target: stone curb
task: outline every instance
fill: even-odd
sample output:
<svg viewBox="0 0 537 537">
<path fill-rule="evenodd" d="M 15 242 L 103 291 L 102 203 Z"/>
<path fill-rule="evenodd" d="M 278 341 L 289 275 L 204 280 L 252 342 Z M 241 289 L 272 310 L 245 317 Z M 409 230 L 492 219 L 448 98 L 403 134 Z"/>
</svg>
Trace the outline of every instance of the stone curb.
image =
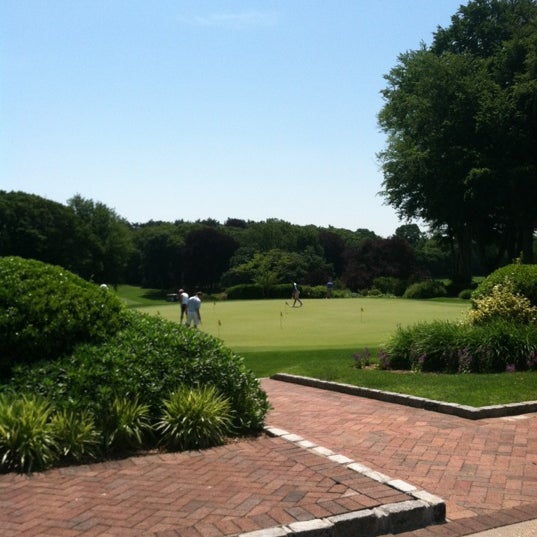
<svg viewBox="0 0 537 537">
<path fill-rule="evenodd" d="M 285 525 L 239 534 L 235 537 L 370 537 L 415 530 L 431 525 L 445 522 L 446 509 L 445 502 L 440 498 L 400 480 L 393 479 L 352 460 L 345 456 L 337 454 L 326 448 L 321 447 L 299 436 L 277 428 L 265 427 L 266 433 L 274 437 L 279 437 L 346 467 L 371 479 L 380 482 L 412 497 L 412 500 L 384 505 L 371 509 L 365 509 L 324 518 L 296 522 Z"/>
<path fill-rule="evenodd" d="M 512 416 L 527 413 L 537 412 L 537 401 L 514 403 L 503 405 L 494 405 L 482 407 L 475 407 L 439 401 L 402 394 L 361 387 L 347 384 L 331 382 L 308 377 L 279 373 L 272 376 L 271 379 L 287 382 L 364 397 L 391 403 L 400 404 L 474 420 Z"/>
</svg>

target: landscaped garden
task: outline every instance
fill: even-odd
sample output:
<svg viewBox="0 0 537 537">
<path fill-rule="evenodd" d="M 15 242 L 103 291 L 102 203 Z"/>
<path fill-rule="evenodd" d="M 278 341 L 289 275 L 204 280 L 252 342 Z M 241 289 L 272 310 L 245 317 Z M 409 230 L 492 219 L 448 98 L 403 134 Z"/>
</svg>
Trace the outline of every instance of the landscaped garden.
<svg viewBox="0 0 537 537">
<path fill-rule="evenodd" d="M 364 297 L 304 300 L 304 306 L 293 308 L 290 300 L 205 300 L 201 308 L 203 323 L 198 330 L 179 325 L 179 304 L 167 302 L 160 292 L 132 287 L 120 287 L 117 292 L 92 284 L 60 268 L 20 258 L 0 258 L 0 471 L 35 471 L 58 465 L 107 459 L 152 450 L 176 450 L 202 448 L 223 443 L 234 437 L 261 432 L 269 405 L 258 378 L 283 372 L 476 406 L 537 399 L 536 376 L 537 363 L 536 266 L 515 265 L 506 266 L 482 281 L 470 301 L 459 299 L 416 300 L 384 297 Z"/>
<path fill-rule="evenodd" d="M 145 450 L 162 449 L 168 450 L 201 448 L 219 444 L 231 437 L 258 433 L 262 429 L 269 404 L 255 375 L 245 367 L 242 359 L 216 339 L 200 331 L 190 330 L 160 318 L 128 310 L 113 293 L 57 267 L 19 258 L 0 258 L 0 379 L 0 467 L 2 471 L 34 471 L 57 465 L 115 457 Z"/>
</svg>

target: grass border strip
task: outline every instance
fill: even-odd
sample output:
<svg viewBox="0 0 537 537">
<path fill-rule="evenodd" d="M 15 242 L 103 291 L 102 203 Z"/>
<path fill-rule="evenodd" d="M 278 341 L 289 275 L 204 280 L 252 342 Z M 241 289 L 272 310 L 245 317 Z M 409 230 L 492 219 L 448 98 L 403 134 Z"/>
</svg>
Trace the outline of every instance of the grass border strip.
<svg viewBox="0 0 537 537">
<path fill-rule="evenodd" d="M 393 392 L 389 392 L 347 384 L 333 382 L 307 377 L 282 373 L 276 373 L 270 379 L 304 385 L 311 387 L 379 400 L 385 402 L 404 405 L 422 409 L 456 416 L 468 419 L 477 420 L 491 418 L 505 417 L 537 412 L 537 401 L 532 401 L 480 407 L 475 407 L 440 401 Z"/>
</svg>

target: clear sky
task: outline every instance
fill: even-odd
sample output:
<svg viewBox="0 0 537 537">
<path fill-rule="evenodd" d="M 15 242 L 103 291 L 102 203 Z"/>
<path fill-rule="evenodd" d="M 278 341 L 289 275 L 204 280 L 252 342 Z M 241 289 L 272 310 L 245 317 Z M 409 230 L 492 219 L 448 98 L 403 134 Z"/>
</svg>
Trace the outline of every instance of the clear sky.
<svg viewBox="0 0 537 537">
<path fill-rule="evenodd" d="M 131 222 L 215 219 L 223 223 L 228 217 L 259 221 L 275 217 L 295 224 L 370 229 L 386 238 L 402 223 L 377 194 L 382 187 L 382 177 L 376 156 L 386 142 L 377 125 L 377 115 L 383 103 L 379 92 L 386 86 L 383 76 L 397 64 L 397 55 L 430 43 L 437 26 L 447 27 L 463 1 L 451 0 L 0 0 L 0 190 L 20 190 L 63 203 L 76 194 L 106 205 Z"/>
</svg>

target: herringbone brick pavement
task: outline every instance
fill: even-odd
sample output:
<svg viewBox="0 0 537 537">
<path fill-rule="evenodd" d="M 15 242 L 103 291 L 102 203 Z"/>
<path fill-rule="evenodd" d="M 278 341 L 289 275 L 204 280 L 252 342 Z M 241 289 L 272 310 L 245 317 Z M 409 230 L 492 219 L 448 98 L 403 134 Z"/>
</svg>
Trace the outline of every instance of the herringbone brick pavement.
<svg viewBox="0 0 537 537">
<path fill-rule="evenodd" d="M 57 469 L 29 476 L 9 474 L 0 476 L 0 537 L 220 537 L 407 500 L 406 495 L 280 438 L 261 436 L 205 451 L 170 454 L 152 454 L 111 462 Z M 400 479 L 445 499 L 449 522 L 400 535 L 406 537 L 458 537 L 486 529 L 537 518 L 537 414 L 475 421 L 329 391 L 264 379 L 262 384 L 273 407 L 267 418 L 268 425 L 287 430 L 396 479 Z"/>
<path fill-rule="evenodd" d="M 383 504 L 408 500 L 409 496 L 280 438 L 260 437 L 204 451 L 169 454 L 153 454 L 105 463 L 52 470 L 30 476 L 12 474 L 0 476 L 0 536 L 5 537 L 144 536 L 220 537 L 375 507 Z"/>
<path fill-rule="evenodd" d="M 360 461 L 376 470 L 405 481 L 441 497 L 446 501 L 448 524 L 415 531 L 412 535 L 430 537 L 434 535 L 454 537 L 510 523 L 537 518 L 537 414 L 474 421 L 439 413 L 309 387 L 288 385 L 274 380 L 264 379 L 263 386 L 269 394 L 273 409 L 269 416 L 268 422 L 276 427 L 291 423 L 293 432 L 355 460 Z"/>
</svg>

